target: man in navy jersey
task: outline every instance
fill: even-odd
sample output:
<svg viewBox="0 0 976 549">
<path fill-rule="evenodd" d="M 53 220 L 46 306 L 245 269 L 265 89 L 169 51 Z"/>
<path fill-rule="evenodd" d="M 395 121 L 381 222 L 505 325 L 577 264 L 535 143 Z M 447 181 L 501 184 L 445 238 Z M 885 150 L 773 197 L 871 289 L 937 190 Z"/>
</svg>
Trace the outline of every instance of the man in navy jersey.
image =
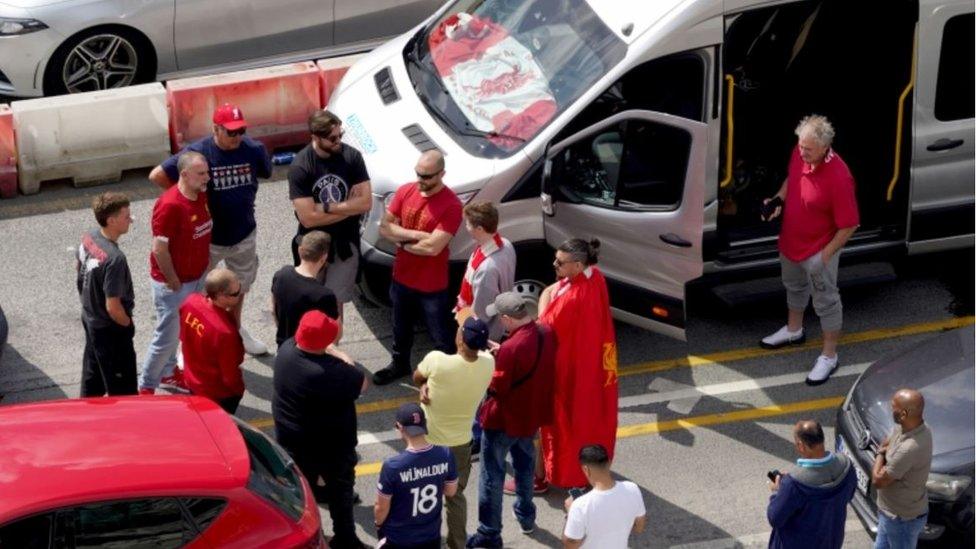
<svg viewBox="0 0 976 549">
<path fill-rule="evenodd" d="M 401 405 L 396 414 L 396 428 L 408 446 L 404 451 L 384 462 L 380 474 L 377 499 L 374 509 L 374 519 L 379 532 L 380 543 L 377 547 L 388 549 L 441 549 L 441 518 L 444 496 L 453 497 L 457 490 L 458 475 L 455 462 L 449 448 L 431 445 L 426 438 L 427 430 L 425 414 L 417 402 Z"/>
</svg>

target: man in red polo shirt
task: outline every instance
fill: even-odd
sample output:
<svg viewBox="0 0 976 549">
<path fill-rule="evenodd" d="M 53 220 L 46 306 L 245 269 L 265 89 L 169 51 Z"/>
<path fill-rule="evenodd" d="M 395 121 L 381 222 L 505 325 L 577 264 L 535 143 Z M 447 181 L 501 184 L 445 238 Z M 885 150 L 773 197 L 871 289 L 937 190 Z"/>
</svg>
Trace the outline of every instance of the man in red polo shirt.
<svg viewBox="0 0 976 549">
<path fill-rule="evenodd" d="M 413 326 L 415 317 L 422 312 L 436 349 L 450 355 L 455 353 L 454 337 L 455 329 L 450 323 L 449 312 L 453 303 L 448 293 L 448 280 L 449 242 L 460 226 L 462 219 L 462 204 L 453 191 L 444 184 L 444 157 L 438 150 L 430 150 L 422 154 L 415 168 L 417 181 L 402 185 L 396 192 L 381 223 L 380 234 L 397 245 L 390 291 L 393 313 L 393 344 L 391 364 L 374 374 L 373 381 L 376 385 L 385 385 L 411 372 L 410 355 L 413 342 Z"/>
<path fill-rule="evenodd" d="M 776 195 L 765 202 L 779 198 L 786 208 L 776 207 L 768 219 L 773 219 L 783 211 L 783 220 L 779 241 L 783 283 L 787 290 L 788 324 L 761 341 L 761 347 L 773 349 L 803 342 L 805 338 L 802 324 L 804 312 L 812 294 L 814 308 L 820 319 L 823 333 L 822 351 L 806 380 L 808 385 L 818 385 L 827 381 L 838 365 L 836 349 L 842 325 L 842 305 L 837 283 L 837 277 L 840 251 L 860 224 L 855 191 L 855 182 L 846 164 L 831 147 L 835 132 L 830 122 L 824 116 L 813 115 L 803 118 L 797 128 L 798 144 L 791 157 L 787 178 Z"/>
<path fill-rule="evenodd" d="M 240 366 L 244 359 L 244 348 L 235 313 L 235 309 L 242 296 L 242 285 L 234 272 L 224 268 L 215 268 L 206 276 L 203 294 L 195 293 L 189 296 L 180 307 L 180 337 L 184 359 L 184 379 L 189 390 L 194 394 L 209 397 L 231 415 L 235 412 L 244 393 L 244 384 Z"/>
</svg>

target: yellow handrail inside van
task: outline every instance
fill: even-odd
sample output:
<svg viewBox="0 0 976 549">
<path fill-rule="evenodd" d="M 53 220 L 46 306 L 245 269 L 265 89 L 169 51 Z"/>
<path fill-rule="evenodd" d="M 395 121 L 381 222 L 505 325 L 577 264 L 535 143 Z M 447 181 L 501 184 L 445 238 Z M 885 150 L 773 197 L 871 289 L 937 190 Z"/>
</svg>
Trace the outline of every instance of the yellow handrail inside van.
<svg viewBox="0 0 976 549">
<path fill-rule="evenodd" d="M 891 202 L 893 198 L 893 193 L 899 176 L 904 118 L 904 112 L 905 102 L 915 83 L 916 75 L 916 69 L 918 30 L 916 26 L 913 43 L 910 79 L 900 96 L 898 103 L 894 157 L 894 167 L 892 176 L 887 189 L 887 194 L 886 201 Z"/>
<path fill-rule="evenodd" d="M 733 115 L 733 102 L 734 80 L 733 75 L 725 75 L 725 79 L 727 83 L 727 98 L 726 115 L 727 131 L 725 176 L 719 183 L 720 188 L 724 188 L 731 183 L 733 175 L 733 138 L 734 134 Z"/>
</svg>

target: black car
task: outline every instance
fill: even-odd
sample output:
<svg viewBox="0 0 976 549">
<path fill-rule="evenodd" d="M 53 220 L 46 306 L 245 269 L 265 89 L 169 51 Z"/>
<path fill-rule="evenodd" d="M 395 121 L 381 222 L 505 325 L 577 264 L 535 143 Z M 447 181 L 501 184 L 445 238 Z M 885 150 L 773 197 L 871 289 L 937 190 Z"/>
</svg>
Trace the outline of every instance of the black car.
<svg viewBox="0 0 976 549">
<path fill-rule="evenodd" d="M 948 534 L 950 538 L 967 540 L 967 547 L 973 547 L 974 509 L 974 413 L 974 327 L 969 327 L 946 332 L 919 344 L 898 355 L 880 360 L 870 366 L 855 383 L 838 413 L 835 449 L 853 458 L 858 484 L 852 504 L 860 519 L 873 534 L 877 533 L 877 493 L 871 482 L 871 470 L 878 447 L 893 428 L 890 399 L 898 389 L 906 387 L 920 390 L 925 399 L 924 419 L 933 435 L 933 459 L 928 483 L 929 507 L 928 522 L 920 536 L 920 540 L 937 540 Z"/>
</svg>

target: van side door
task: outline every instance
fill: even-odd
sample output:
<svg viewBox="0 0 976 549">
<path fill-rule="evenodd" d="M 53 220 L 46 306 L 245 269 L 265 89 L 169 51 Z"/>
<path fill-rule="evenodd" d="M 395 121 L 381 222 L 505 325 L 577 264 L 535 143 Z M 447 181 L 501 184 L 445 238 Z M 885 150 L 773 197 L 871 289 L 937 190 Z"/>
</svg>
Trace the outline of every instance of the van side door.
<svg viewBox="0 0 976 549">
<path fill-rule="evenodd" d="M 976 151 L 974 144 L 974 29 L 973 3 L 968 1 L 920 0 L 919 14 L 915 95 L 913 164 L 911 172 L 911 210 L 909 244 L 911 250 L 918 251 L 972 245 L 974 209 L 974 155 Z"/>
<path fill-rule="evenodd" d="M 543 179 L 544 232 L 548 244 L 554 248 L 570 238 L 599 239 L 601 243 L 599 265 L 606 277 L 614 316 L 626 322 L 681 339 L 685 339 L 685 283 L 702 275 L 702 255 L 701 251 L 708 126 L 703 123 L 664 113 L 642 110 L 626 110 L 585 128 L 551 147 L 546 157 Z"/>
</svg>

